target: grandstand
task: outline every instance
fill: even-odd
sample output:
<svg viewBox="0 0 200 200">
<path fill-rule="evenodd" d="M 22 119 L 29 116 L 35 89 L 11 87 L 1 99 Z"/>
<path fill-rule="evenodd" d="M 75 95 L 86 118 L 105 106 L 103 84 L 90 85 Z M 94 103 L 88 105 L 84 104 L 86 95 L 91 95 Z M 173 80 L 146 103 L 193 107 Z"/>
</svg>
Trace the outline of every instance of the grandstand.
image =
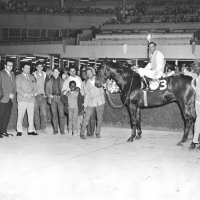
<svg viewBox="0 0 200 200">
<path fill-rule="evenodd" d="M 120 45 L 124 44 L 135 45 L 146 45 L 147 43 L 147 35 L 145 34 L 140 33 L 136 34 L 127 34 L 129 35 L 123 34 L 97 34 L 93 40 L 91 41 L 80 41 L 80 45 Z M 190 43 L 191 38 L 193 37 L 193 33 L 153 33 L 151 39 L 159 45 L 189 45 Z"/>
<path fill-rule="evenodd" d="M 165 55 L 167 60 L 175 62 L 185 59 L 190 60 L 194 60 L 200 55 L 199 40 L 199 30 L 200 28 L 199 21 L 200 6 L 199 1 L 193 0 L 186 0 L 182 1 L 172 0 L 153 0 L 149 1 L 145 0 L 126 1 L 122 0 L 95 0 L 83 1 L 79 0 L 75 1 L 65 0 L 51 1 L 43 0 L 28 1 L 22 0 L 9 0 L 6 5 L 1 2 L 0 9 L 0 54 L 3 56 L 7 54 L 19 55 L 32 54 L 49 55 L 49 57 L 56 55 L 64 60 L 82 59 L 89 60 L 97 60 L 107 57 L 111 58 L 144 60 L 147 56 L 147 33 L 152 35 L 151 40 L 156 42 Z M 123 50 L 124 44 L 128 45 L 126 54 Z"/>
</svg>

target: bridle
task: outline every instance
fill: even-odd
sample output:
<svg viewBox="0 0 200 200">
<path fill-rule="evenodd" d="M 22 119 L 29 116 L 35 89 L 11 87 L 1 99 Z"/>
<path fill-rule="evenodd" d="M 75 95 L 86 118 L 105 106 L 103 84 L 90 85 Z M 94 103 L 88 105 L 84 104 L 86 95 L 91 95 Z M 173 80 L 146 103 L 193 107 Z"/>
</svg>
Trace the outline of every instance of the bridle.
<svg viewBox="0 0 200 200">
<path fill-rule="evenodd" d="M 125 102 L 121 105 L 115 105 L 112 101 L 109 94 L 110 92 L 108 90 L 108 84 L 106 84 L 106 87 L 104 87 L 106 91 L 106 94 L 108 98 L 108 100 L 111 106 L 116 109 L 120 109 L 121 108 L 127 104 L 130 93 L 132 86 L 133 81 L 133 77 L 132 76 L 130 87 L 127 94 Z M 106 71 L 106 70 L 105 66 L 104 69 L 104 75 Z"/>
</svg>

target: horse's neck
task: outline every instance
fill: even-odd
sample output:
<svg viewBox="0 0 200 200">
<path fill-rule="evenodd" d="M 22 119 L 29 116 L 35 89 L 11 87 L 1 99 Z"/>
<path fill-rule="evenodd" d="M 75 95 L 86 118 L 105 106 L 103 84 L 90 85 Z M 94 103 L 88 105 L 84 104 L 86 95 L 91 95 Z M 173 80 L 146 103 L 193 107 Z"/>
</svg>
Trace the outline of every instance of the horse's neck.
<svg viewBox="0 0 200 200">
<path fill-rule="evenodd" d="M 113 74 L 112 76 L 117 85 L 121 88 L 119 89 L 123 89 L 125 85 L 126 83 L 127 85 L 127 81 L 125 81 L 123 77 L 122 76 L 122 75 L 115 73 L 117 74 Z"/>
</svg>

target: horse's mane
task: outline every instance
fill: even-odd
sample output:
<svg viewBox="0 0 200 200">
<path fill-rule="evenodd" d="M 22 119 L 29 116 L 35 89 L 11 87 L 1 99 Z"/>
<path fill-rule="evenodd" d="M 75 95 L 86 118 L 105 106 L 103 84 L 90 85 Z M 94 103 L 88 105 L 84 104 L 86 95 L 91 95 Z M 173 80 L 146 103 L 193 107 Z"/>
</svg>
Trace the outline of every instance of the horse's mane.
<svg viewBox="0 0 200 200">
<path fill-rule="evenodd" d="M 116 73 L 120 74 L 126 82 L 127 82 L 132 85 L 132 89 L 134 90 L 140 88 L 141 88 L 141 78 L 139 74 L 134 71 L 130 68 L 126 66 L 123 66 L 117 63 L 115 63 L 111 61 L 107 62 L 106 64 L 111 70 L 112 72 L 112 69 L 116 71 Z M 132 84 L 133 82 L 134 79 L 134 84 Z"/>
<path fill-rule="evenodd" d="M 115 71 L 121 74 L 123 74 L 123 76 L 128 76 L 126 77 L 133 76 L 138 76 L 139 74 L 134 71 L 129 67 L 128 66 L 124 66 L 120 63 L 117 63 L 110 61 L 106 63 L 109 67 L 109 68 L 117 70 Z"/>
</svg>

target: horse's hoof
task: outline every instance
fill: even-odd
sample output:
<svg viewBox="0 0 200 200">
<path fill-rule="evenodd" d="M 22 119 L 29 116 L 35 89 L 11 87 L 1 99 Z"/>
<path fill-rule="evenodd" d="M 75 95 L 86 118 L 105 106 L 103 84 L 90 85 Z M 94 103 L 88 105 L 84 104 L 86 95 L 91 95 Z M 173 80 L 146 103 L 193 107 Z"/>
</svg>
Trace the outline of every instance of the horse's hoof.
<svg viewBox="0 0 200 200">
<path fill-rule="evenodd" d="M 133 142 L 133 138 L 131 137 L 126 141 L 129 142 Z"/>
<path fill-rule="evenodd" d="M 135 139 L 139 140 L 140 138 L 141 140 L 141 135 L 137 135 Z"/>
<path fill-rule="evenodd" d="M 189 150 L 194 150 L 196 146 L 196 144 L 192 142 L 190 145 Z"/>
<path fill-rule="evenodd" d="M 183 146 L 182 142 L 178 142 L 177 145 L 178 146 Z"/>
</svg>

